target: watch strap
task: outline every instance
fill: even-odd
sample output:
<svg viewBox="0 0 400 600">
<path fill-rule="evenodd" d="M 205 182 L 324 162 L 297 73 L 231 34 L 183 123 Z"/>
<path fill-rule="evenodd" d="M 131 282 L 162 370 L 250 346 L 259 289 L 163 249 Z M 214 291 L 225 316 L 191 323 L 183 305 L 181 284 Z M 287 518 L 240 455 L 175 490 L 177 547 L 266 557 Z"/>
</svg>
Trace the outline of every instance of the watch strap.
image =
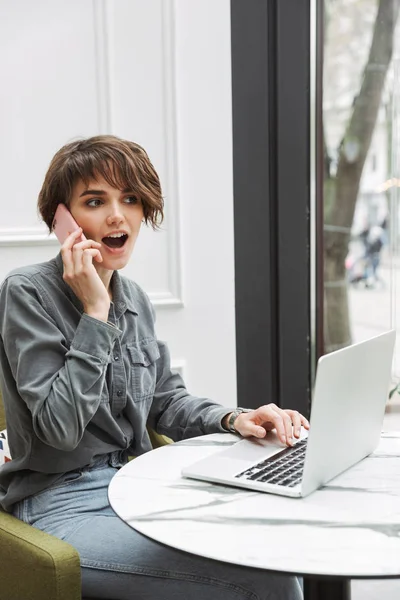
<svg viewBox="0 0 400 600">
<path fill-rule="evenodd" d="M 242 413 L 248 412 L 252 412 L 254 409 L 249 409 L 245 408 L 237 407 L 231 414 L 228 420 L 227 427 L 229 431 L 233 433 L 237 433 L 237 431 L 234 426 L 234 423 L 237 417 Z"/>
</svg>

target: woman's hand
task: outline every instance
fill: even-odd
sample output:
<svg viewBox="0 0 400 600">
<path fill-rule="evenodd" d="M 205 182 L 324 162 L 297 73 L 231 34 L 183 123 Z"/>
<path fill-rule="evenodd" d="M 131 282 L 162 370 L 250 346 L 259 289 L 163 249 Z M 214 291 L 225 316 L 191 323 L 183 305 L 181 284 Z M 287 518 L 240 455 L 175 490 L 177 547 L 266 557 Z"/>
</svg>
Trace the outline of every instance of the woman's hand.
<svg viewBox="0 0 400 600">
<path fill-rule="evenodd" d="M 76 243 L 76 241 L 82 233 L 82 229 L 80 228 L 68 236 L 61 248 L 61 252 L 64 268 L 63 279 L 72 289 L 82 303 L 84 308 L 84 312 L 93 317 L 106 322 L 108 318 L 110 303 L 110 296 L 105 286 L 97 272 L 93 264 L 93 259 L 100 263 L 103 259 L 99 249 L 101 244 L 92 240 L 87 240 Z"/>
<path fill-rule="evenodd" d="M 309 421 L 302 415 L 295 410 L 285 409 L 281 409 L 272 403 L 260 407 L 250 412 L 239 414 L 234 423 L 235 430 L 244 437 L 254 436 L 260 438 L 266 437 L 266 432 L 275 428 L 279 439 L 285 444 L 289 446 L 293 445 L 294 438 L 300 438 L 301 426 L 309 430 Z"/>
</svg>

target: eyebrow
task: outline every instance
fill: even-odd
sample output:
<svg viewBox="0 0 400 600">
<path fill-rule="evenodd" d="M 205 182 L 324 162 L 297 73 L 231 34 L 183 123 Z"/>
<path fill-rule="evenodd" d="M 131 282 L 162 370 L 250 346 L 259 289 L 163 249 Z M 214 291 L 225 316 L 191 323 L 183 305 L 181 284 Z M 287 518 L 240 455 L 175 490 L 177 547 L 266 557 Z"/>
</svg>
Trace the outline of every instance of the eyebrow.
<svg viewBox="0 0 400 600">
<path fill-rule="evenodd" d="M 80 194 L 80 197 L 83 197 L 89 195 L 98 195 L 102 196 L 107 195 L 107 192 L 100 190 L 89 189 L 87 190 L 86 190 Z M 122 190 L 122 193 L 131 193 L 131 190 L 129 189 L 126 189 Z"/>
</svg>

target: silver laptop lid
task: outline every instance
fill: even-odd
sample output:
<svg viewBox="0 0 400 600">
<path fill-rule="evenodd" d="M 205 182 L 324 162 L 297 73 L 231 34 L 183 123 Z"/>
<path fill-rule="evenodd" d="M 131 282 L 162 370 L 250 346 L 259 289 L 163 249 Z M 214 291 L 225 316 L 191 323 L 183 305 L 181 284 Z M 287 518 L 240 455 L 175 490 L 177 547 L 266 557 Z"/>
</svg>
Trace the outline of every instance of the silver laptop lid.
<svg viewBox="0 0 400 600">
<path fill-rule="evenodd" d="M 306 495 L 334 477 L 372 452 L 378 444 L 387 400 L 388 396 L 395 339 L 395 331 L 393 330 L 368 340 L 353 345 L 323 356 L 319 359 L 313 397 L 319 399 L 311 408 L 311 427 L 309 432 L 307 453 L 302 482 L 302 495 Z"/>
</svg>

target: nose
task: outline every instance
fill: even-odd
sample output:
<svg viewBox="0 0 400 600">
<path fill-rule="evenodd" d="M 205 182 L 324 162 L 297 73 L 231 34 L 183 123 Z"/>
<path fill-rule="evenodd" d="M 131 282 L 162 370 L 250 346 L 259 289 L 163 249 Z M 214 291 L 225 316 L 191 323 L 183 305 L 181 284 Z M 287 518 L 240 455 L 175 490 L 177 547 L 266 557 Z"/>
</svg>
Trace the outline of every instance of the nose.
<svg viewBox="0 0 400 600">
<path fill-rule="evenodd" d="M 124 217 L 123 212 L 121 206 L 119 202 L 113 202 L 110 206 L 109 214 L 107 218 L 107 224 L 110 225 L 119 225 L 124 221 Z"/>
</svg>

